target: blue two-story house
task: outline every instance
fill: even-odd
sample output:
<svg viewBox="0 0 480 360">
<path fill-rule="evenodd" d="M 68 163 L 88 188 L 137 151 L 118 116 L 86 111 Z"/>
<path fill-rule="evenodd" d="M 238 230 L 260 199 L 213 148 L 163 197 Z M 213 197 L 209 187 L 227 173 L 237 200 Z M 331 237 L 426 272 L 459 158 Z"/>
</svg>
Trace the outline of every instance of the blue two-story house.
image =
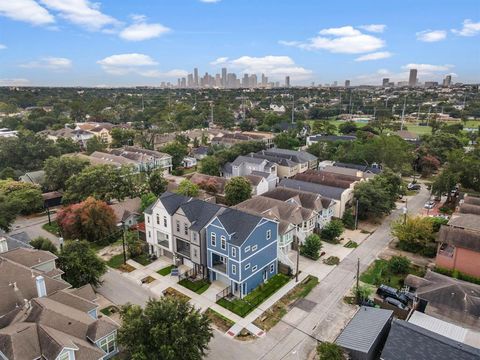
<svg viewBox="0 0 480 360">
<path fill-rule="evenodd" d="M 258 286 L 277 274 L 277 259 L 278 223 L 272 220 L 227 207 L 207 224 L 207 263 L 211 281 L 221 281 L 230 286 L 231 293 L 240 298 L 246 295 Z"/>
</svg>

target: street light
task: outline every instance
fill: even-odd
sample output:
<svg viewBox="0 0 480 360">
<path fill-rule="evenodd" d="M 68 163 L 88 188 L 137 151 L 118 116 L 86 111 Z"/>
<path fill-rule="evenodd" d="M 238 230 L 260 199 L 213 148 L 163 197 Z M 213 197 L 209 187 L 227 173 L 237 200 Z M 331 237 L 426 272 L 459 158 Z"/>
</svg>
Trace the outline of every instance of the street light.
<svg viewBox="0 0 480 360">
<path fill-rule="evenodd" d="M 404 217 L 404 224 L 406 224 L 407 217 L 408 207 L 408 199 L 406 199 L 405 205 L 402 209 L 402 210 Z"/>
<path fill-rule="evenodd" d="M 60 250 L 62 253 L 63 249 L 64 239 L 63 237 L 59 237 L 58 239 L 60 247 Z"/>
</svg>

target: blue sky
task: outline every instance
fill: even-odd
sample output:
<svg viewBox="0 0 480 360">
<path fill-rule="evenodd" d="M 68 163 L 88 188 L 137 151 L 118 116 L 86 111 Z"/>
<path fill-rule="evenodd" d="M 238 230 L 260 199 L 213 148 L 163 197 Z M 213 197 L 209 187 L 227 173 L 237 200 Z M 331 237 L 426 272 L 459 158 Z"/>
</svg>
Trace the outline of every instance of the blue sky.
<svg viewBox="0 0 480 360">
<path fill-rule="evenodd" d="M 355 0 L 333 1 L 307 0 L 104 0 L 0 0 L 0 85 L 53 85 L 82 86 L 159 85 L 162 80 L 176 82 L 177 77 L 184 76 L 196 66 L 202 74 L 219 72 L 223 66 L 236 73 L 266 73 L 271 79 L 283 81 L 285 75 L 291 75 L 293 85 L 350 80 L 354 84 L 378 84 L 384 76 L 396 81 L 407 80 L 408 68 L 418 67 L 420 82 L 442 79 L 445 74 L 454 74 L 455 81 L 480 83 L 480 2 L 476 0 Z"/>
</svg>

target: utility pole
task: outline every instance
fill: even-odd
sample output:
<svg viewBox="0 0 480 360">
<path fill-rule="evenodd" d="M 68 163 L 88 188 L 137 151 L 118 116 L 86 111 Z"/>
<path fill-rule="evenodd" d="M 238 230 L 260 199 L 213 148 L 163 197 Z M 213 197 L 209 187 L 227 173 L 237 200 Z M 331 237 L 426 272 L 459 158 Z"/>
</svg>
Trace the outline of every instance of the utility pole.
<svg viewBox="0 0 480 360">
<path fill-rule="evenodd" d="M 297 245 L 296 268 L 296 282 L 298 282 L 299 271 L 299 267 L 300 249 L 300 243 L 297 236 L 297 241 L 296 239 Z"/>
<path fill-rule="evenodd" d="M 401 123 L 401 130 L 400 128 L 401 132 L 403 130 L 404 122 L 405 109 L 406 105 L 406 99 L 407 97 L 405 96 L 402 112 Z"/>
<path fill-rule="evenodd" d="M 124 263 L 125 265 L 127 260 L 126 256 L 126 252 L 125 235 L 125 225 L 124 221 L 121 221 L 122 231 L 122 237 L 123 253 Z"/>
<path fill-rule="evenodd" d="M 359 304 L 360 302 L 359 285 L 360 267 L 360 260 L 361 259 L 357 258 L 357 265 L 356 282 L 356 303 Z"/>
<path fill-rule="evenodd" d="M 405 206 L 403 209 L 404 219 L 404 225 L 405 225 L 407 220 L 408 204 L 408 199 L 406 199 Z"/>
</svg>

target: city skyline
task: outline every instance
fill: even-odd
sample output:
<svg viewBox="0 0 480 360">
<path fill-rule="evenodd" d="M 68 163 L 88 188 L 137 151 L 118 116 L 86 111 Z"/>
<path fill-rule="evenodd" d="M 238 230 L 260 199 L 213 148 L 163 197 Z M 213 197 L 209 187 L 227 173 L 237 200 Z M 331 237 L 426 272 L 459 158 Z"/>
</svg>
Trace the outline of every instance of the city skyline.
<svg viewBox="0 0 480 360">
<path fill-rule="evenodd" d="M 107 0 L 96 3 L 86 0 L 19 0 L 15 2 L 0 0 L 0 24 L 5 31 L 0 34 L 0 85 L 95 86 L 160 86 L 161 82 L 176 84 L 179 77 L 188 85 L 190 69 L 201 68 L 201 73 L 221 74 L 224 67 L 242 79 L 245 73 L 258 75 L 257 84 L 261 82 L 261 74 L 268 78 L 268 82 L 283 84 L 289 75 L 291 86 L 350 82 L 351 86 L 364 85 L 381 85 L 383 77 L 393 82 L 408 81 L 410 69 L 417 69 L 418 82 L 442 82 L 446 75 L 451 75 L 451 82 L 480 83 L 478 38 L 480 34 L 480 16 L 477 3 L 471 0 L 436 2 L 432 0 L 417 2 L 412 0 L 385 4 L 381 2 L 362 3 L 320 4 L 311 1 L 289 2 L 263 1 L 253 8 L 244 2 L 187 0 L 181 3 L 164 1 L 149 3 L 143 1 L 119 3 Z M 202 75 L 192 73 L 190 81 L 199 80 Z"/>
</svg>

